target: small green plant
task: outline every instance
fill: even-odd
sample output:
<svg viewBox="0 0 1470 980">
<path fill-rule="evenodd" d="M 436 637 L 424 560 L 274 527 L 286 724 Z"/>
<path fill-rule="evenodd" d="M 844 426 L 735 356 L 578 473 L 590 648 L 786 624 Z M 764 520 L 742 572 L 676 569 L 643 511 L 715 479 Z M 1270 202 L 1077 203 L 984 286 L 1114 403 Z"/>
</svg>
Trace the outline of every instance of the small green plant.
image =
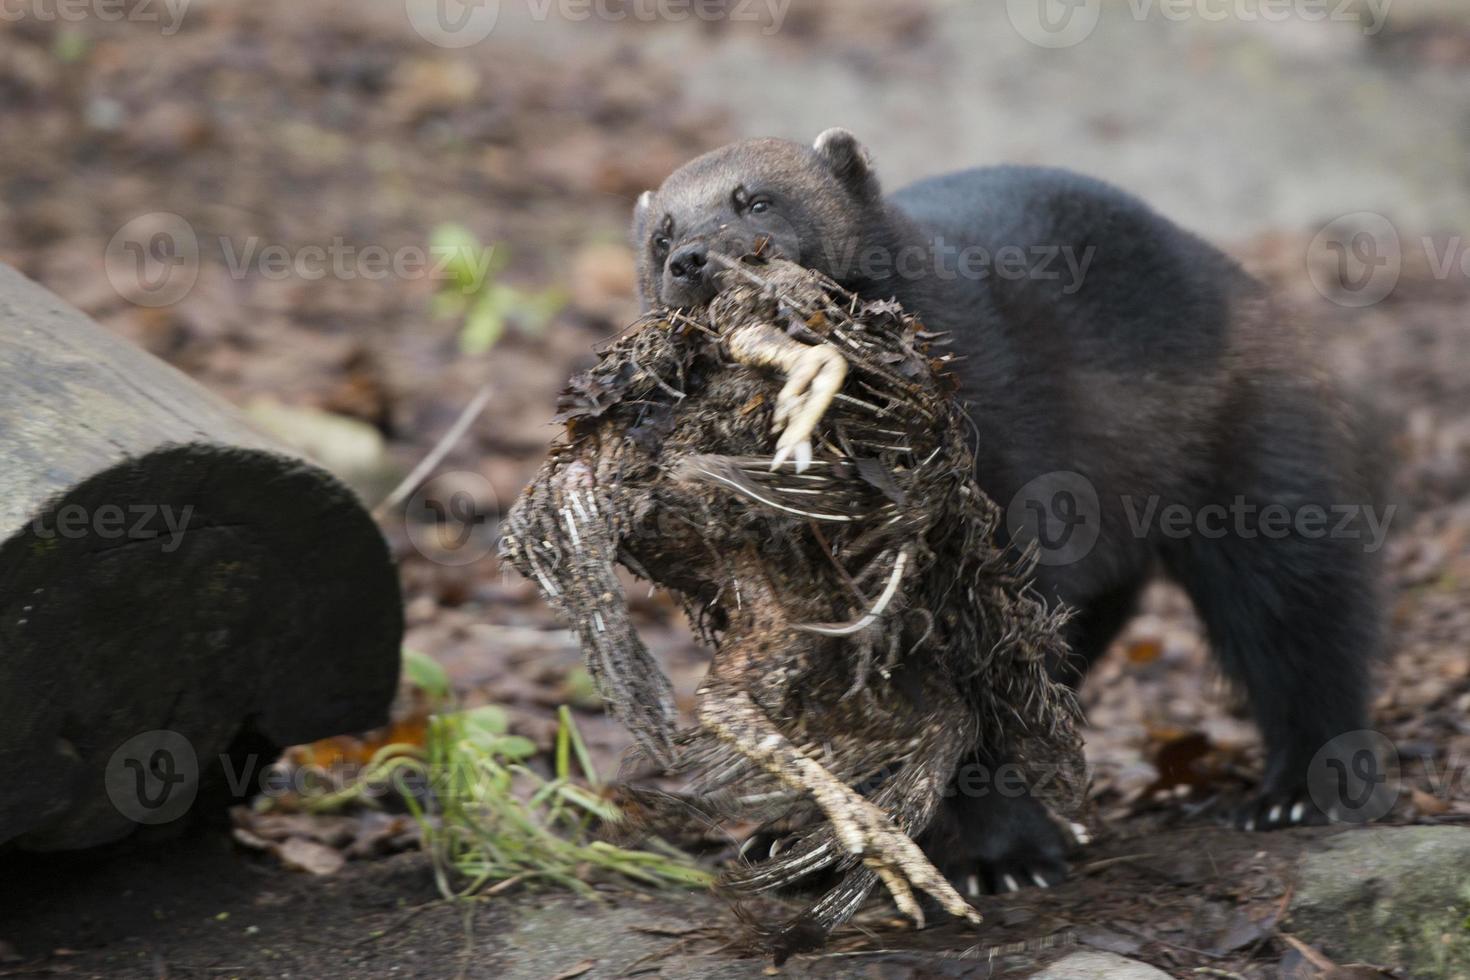
<svg viewBox="0 0 1470 980">
<path fill-rule="evenodd" d="M 333 812 L 349 805 L 376 805 L 386 787 L 396 791 L 419 824 L 423 846 L 431 856 L 439 889 L 447 897 L 471 895 L 493 881 L 542 882 L 590 894 L 589 878 L 601 873 L 652 886 L 703 887 L 713 876 L 695 866 L 687 855 L 658 840 L 646 850 L 627 849 L 594 838 L 597 827 L 619 823 L 623 816 L 615 803 L 601 795 L 602 784 L 568 706 L 560 708 L 551 779 L 539 774 L 528 765 L 537 750 L 533 741 L 509 732 L 509 718 L 501 707 L 490 705 L 455 711 L 448 673 L 432 658 L 418 651 L 404 650 L 404 677 L 431 710 L 422 746 L 401 742 L 382 746 L 372 756 L 360 776 L 341 789 L 309 797 L 301 803 L 308 812 Z"/>
<path fill-rule="evenodd" d="M 438 226 L 432 234 L 431 250 L 434 255 L 446 259 L 448 275 L 434 299 L 435 314 L 441 318 L 464 317 L 464 324 L 460 334 L 460 350 L 469 355 L 483 354 L 493 348 L 503 336 L 509 323 L 528 335 L 539 335 L 549 322 L 566 304 L 567 296 L 564 290 L 557 288 L 534 291 L 521 290 L 498 280 L 509 259 L 508 247 L 483 245 L 466 227 L 451 223 Z"/>
<path fill-rule="evenodd" d="M 429 704 L 437 706 L 448 702 L 451 695 L 451 687 L 449 678 L 443 667 L 431 657 L 419 651 L 404 648 L 402 658 L 404 678 L 421 692 Z"/>
<path fill-rule="evenodd" d="M 620 809 L 599 793 L 600 782 L 568 708 L 560 710 L 553 776 L 547 779 L 523 764 L 535 749 L 528 741 L 506 733 L 504 712 L 484 709 L 437 716 L 431 720 L 428 742 L 428 773 L 436 815 L 429 812 L 415 799 L 405 797 L 422 825 L 425 845 L 433 859 L 440 890 L 447 895 L 468 895 L 495 881 L 543 882 L 590 894 L 589 876 L 601 872 L 652 886 L 703 887 L 713 879 L 677 849 L 655 840 L 647 851 L 623 848 L 592 838 L 596 826 L 620 822 Z M 581 769 L 582 781 L 574 777 L 574 769 Z"/>
</svg>

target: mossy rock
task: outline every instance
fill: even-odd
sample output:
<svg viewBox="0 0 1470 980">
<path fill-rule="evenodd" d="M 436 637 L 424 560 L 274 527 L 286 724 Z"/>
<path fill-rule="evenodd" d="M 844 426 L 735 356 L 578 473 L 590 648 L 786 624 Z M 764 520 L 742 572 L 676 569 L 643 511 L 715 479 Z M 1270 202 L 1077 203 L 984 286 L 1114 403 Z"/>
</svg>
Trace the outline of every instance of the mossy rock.
<svg viewBox="0 0 1470 980">
<path fill-rule="evenodd" d="M 1365 828 L 1333 837 L 1303 860 L 1291 909 L 1291 928 L 1339 961 L 1354 961 L 1403 968 L 1420 980 L 1462 980 L 1470 975 L 1470 827 L 1434 827 Z"/>
</svg>

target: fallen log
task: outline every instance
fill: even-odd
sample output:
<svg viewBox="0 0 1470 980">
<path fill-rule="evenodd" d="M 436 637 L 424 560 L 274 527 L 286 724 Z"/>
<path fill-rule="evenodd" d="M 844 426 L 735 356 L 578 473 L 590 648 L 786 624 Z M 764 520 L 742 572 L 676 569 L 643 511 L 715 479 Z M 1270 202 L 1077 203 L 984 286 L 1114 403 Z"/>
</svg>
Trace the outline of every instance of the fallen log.
<svg viewBox="0 0 1470 980">
<path fill-rule="evenodd" d="M 125 837 L 141 824 L 171 823 L 223 789 L 238 795 L 283 746 L 382 724 L 398 678 L 402 615 L 397 575 L 379 530 L 351 491 L 322 469 L 287 453 L 245 422 L 233 408 L 170 366 L 112 334 L 13 270 L 0 264 L 0 788 L 0 843 L 33 850 L 85 847 Z"/>
</svg>

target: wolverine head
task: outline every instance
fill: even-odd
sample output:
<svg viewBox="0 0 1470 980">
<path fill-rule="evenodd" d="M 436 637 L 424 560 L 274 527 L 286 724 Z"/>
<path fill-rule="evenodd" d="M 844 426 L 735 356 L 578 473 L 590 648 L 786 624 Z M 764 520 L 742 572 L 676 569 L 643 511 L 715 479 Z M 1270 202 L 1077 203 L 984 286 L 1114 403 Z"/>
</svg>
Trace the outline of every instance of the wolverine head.
<svg viewBox="0 0 1470 980">
<path fill-rule="evenodd" d="M 865 149 L 848 130 L 834 128 L 822 133 L 811 147 L 784 140 L 765 139 L 737 142 L 698 157 L 671 174 L 657 191 L 644 192 L 636 207 L 632 235 L 638 258 L 639 287 L 644 306 L 699 307 L 717 292 L 715 276 L 727 262 L 753 253 L 788 259 L 843 282 L 862 243 L 860 237 L 882 206 L 880 188 Z"/>
</svg>

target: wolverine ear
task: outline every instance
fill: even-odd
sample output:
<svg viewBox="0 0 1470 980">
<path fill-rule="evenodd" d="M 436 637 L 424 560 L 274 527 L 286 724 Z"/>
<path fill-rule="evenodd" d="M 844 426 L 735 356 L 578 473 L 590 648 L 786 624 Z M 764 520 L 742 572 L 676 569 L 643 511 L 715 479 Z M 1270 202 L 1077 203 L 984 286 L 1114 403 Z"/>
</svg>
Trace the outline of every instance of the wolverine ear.
<svg viewBox="0 0 1470 980">
<path fill-rule="evenodd" d="M 658 293 L 656 282 L 660 271 L 653 268 L 649 255 L 648 240 L 649 229 L 648 224 L 653 213 L 654 195 L 652 191 L 644 191 L 636 202 L 631 231 L 631 244 L 636 260 L 638 291 L 643 311 L 647 312 L 656 301 Z"/>
<path fill-rule="evenodd" d="M 862 199 L 875 198 L 880 192 L 876 175 L 873 170 L 869 153 L 851 132 L 843 128 L 835 127 L 822 132 L 814 142 L 813 149 L 817 155 L 829 168 L 839 181 Z"/>
<path fill-rule="evenodd" d="M 632 242 L 635 247 L 641 246 L 647 230 L 647 221 L 652 209 L 653 199 L 653 191 L 647 189 L 639 197 L 636 202 L 632 227 Z"/>
</svg>

